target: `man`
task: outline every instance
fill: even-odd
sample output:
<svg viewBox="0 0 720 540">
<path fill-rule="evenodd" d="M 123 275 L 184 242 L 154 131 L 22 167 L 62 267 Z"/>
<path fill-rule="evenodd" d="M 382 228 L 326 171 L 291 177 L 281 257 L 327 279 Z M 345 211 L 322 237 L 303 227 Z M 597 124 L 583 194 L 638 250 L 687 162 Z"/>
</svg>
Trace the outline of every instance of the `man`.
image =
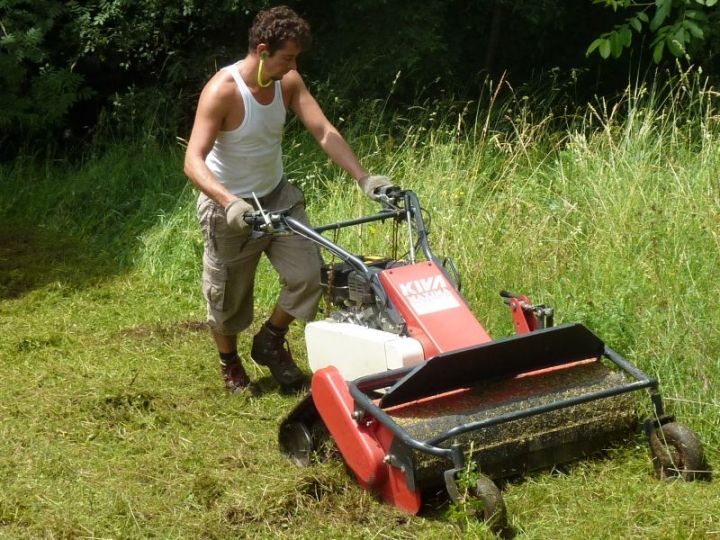
<svg viewBox="0 0 720 540">
<path fill-rule="evenodd" d="M 204 234 L 203 291 L 208 304 L 208 321 L 219 353 L 222 373 L 227 390 L 241 392 L 250 382 L 237 353 L 237 334 L 252 324 L 254 276 L 260 256 L 264 252 L 281 277 L 282 289 L 273 311 L 253 340 L 251 354 L 254 361 L 269 368 L 273 376 L 284 389 L 297 389 L 305 383 L 305 378 L 292 359 L 284 337 L 293 319 L 313 320 L 320 297 L 319 278 L 321 261 L 317 245 L 297 235 L 253 238 L 243 216 L 254 209 L 254 194 L 264 209 L 292 208 L 290 215 L 307 224 L 302 191 L 286 181 L 283 171 L 281 141 L 286 109 L 292 110 L 312 134 L 329 157 L 357 180 L 361 189 L 372 198 L 375 188 L 391 185 L 387 177 L 371 175 L 363 168 L 347 143 L 326 117 L 297 72 L 297 57 L 311 42 L 309 25 L 287 6 L 281 6 L 259 12 L 250 28 L 248 53 L 244 59 L 221 70 L 212 77 L 201 93 L 185 159 L 184 169 L 191 182 L 201 191 L 198 201 L 198 217 Z"/>
</svg>

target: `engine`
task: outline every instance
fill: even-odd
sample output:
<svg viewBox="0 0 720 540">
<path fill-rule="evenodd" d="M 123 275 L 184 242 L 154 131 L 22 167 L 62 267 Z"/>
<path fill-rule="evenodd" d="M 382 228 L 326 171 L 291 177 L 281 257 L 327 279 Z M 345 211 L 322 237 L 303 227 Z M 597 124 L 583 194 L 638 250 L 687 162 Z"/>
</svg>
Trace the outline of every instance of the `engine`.
<svg viewBox="0 0 720 540">
<path fill-rule="evenodd" d="M 329 264 L 324 264 L 322 268 L 321 283 L 325 304 L 328 311 L 327 317 L 337 322 L 346 322 L 399 334 L 403 331 L 403 326 L 392 322 L 382 307 L 377 304 L 371 285 L 363 274 L 355 270 L 348 264 L 344 262 Z M 398 264 L 390 259 L 364 258 L 365 264 L 369 267 L 381 270 Z"/>
</svg>

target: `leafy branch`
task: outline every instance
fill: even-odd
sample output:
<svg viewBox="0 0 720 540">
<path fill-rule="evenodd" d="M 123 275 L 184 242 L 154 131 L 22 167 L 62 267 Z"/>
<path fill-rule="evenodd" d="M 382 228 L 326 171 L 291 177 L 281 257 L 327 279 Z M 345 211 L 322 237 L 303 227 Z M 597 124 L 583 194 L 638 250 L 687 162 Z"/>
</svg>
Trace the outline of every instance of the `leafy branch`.
<svg viewBox="0 0 720 540">
<path fill-rule="evenodd" d="M 633 33 L 640 35 L 648 31 L 654 36 L 650 44 L 654 62 L 659 63 L 667 52 L 676 58 L 685 57 L 692 57 L 696 51 L 700 50 L 710 31 L 709 16 L 718 4 L 718 0 L 656 0 L 652 2 L 640 2 L 633 0 L 593 0 L 593 4 L 601 4 L 615 11 L 624 10 L 635 12 L 622 23 L 615 25 L 613 30 L 602 34 L 591 43 L 586 52 L 586 57 L 596 52 L 603 58 L 619 58 L 625 50 L 632 48 Z"/>
</svg>

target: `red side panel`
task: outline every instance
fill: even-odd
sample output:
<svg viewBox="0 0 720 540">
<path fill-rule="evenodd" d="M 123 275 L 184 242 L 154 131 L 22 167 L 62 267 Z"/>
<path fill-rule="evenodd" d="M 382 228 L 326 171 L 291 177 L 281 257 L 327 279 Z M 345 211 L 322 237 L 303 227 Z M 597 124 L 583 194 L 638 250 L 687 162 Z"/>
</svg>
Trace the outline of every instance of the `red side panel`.
<svg viewBox="0 0 720 540">
<path fill-rule="evenodd" d="M 421 505 L 421 494 L 418 488 L 414 492 L 408 487 L 405 473 L 399 468 L 386 463 L 387 475 L 387 479 L 380 487 L 380 495 L 384 501 L 406 512 L 414 514 L 419 512 Z M 390 453 L 394 439 L 394 435 L 388 428 L 383 425 L 379 425 L 376 434 L 380 443 L 387 453 Z"/>
<path fill-rule="evenodd" d="M 354 473 L 360 485 L 377 493 L 387 502 L 407 512 L 418 513 L 421 503 L 420 491 L 412 491 L 408 488 L 404 472 L 398 468 L 384 462 L 383 458 L 392 446 L 394 435 L 387 428 L 370 417 L 366 423 L 358 423 L 352 417 L 353 401 L 343 377 L 335 367 L 330 366 L 317 371 L 312 377 L 312 395 L 316 408 L 343 456 L 346 463 Z"/>
<path fill-rule="evenodd" d="M 386 480 L 386 467 L 383 461 L 385 453 L 373 435 L 375 424 L 368 425 L 356 422 L 353 418 L 353 401 L 343 377 L 335 367 L 330 366 L 319 370 L 313 375 L 311 384 L 313 401 L 323 421 L 337 445 L 346 463 L 355 474 L 360 485 L 368 489 Z"/>
<path fill-rule="evenodd" d="M 407 323 L 409 335 L 421 342 L 426 360 L 443 352 L 447 352 L 491 341 L 490 337 L 474 316 L 463 299 L 436 264 L 430 261 L 384 270 L 380 275 L 381 281 L 391 300 Z"/>
</svg>

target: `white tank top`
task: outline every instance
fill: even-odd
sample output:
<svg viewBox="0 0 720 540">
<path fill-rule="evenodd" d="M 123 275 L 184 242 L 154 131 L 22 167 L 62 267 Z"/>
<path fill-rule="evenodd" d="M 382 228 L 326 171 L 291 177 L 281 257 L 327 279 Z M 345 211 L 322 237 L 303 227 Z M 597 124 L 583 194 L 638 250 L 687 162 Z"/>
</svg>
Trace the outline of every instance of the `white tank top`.
<svg viewBox="0 0 720 540">
<path fill-rule="evenodd" d="M 224 67 L 230 73 L 237 84 L 243 100 L 245 113 L 242 123 L 234 130 L 219 132 L 212 148 L 205 161 L 207 166 L 220 182 L 234 195 L 244 198 L 251 198 L 253 191 L 258 198 L 269 194 L 279 183 L 283 176 L 283 170 L 281 144 L 286 112 L 283 100 L 280 81 L 274 81 L 274 99 L 268 106 L 258 103 L 243 80 L 236 65 Z"/>
</svg>

